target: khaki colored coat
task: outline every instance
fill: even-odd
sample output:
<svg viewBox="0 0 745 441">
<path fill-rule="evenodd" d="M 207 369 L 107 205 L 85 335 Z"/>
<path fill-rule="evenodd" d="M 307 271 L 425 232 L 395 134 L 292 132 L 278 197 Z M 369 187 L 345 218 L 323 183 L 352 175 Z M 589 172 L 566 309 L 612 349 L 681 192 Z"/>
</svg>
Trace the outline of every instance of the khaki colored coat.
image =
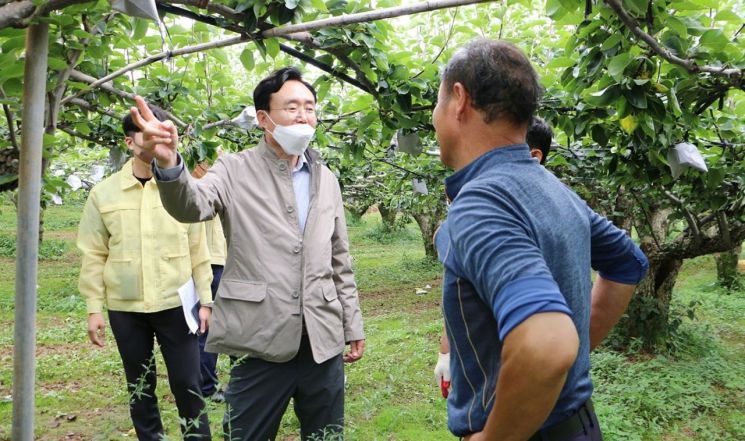
<svg viewBox="0 0 745 441">
<path fill-rule="evenodd" d="M 318 153 L 310 150 L 306 153 L 311 175 L 310 201 L 304 234 L 300 234 L 290 163 L 282 159 L 262 140 L 256 148 L 220 157 L 203 178 L 196 180 L 183 170 L 177 180 L 157 182 L 164 207 L 173 217 L 183 222 L 201 222 L 220 215 L 228 245 L 228 255 L 215 302 L 206 350 L 240 357 L 245 355 L 273 362 L 292 360 L 299 348 L 304 319 L 315 362 L 320 363 L 342 353 L 347 342 L 364 339 L 363 327 L 357 289 L 351 267 L 344 211 L 339 185 L 331 171 L 319 161 Z M 163 170 L 156 170 L 156 176 L 162 177 Z"/>
</svg>

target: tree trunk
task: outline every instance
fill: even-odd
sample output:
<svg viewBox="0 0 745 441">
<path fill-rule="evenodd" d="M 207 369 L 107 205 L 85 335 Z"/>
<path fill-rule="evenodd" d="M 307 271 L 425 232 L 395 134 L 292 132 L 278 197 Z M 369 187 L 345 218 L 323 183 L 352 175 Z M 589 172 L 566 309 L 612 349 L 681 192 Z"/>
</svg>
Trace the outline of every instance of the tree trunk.
<svg viewBox="0 0 745 441">
<path fill-rule="evenodd" d="M 715 256 L 718 280 L 719 285 L 730 291 L 731 291 L 741 288 L 741 282 L 740 277 L 737 271 L 738 260 L 742 247 L 742 243 L 734 248 L 728 251 L 716 254 Z"/>
<path fill-rule="evenodd" d="M 657 258 L 650 258 L 650 266 L 647 274 L 637 287 L 625 315 L 618 325 L 618 334 L 621 338 L 620 345 L 626 347 L 634 340 L 638 339 L 641 343 L 642 349 L 648 352 L 652 352 L 667 340 L 671 329 L 669 318 L 670 306 L 673 288 L 683 261 L 675 258 L 661 256 Z"/>
<path fill-rule="evenodd" d="M 637 287 L 625 315 L 617 326 L 620 346 L 627 347 L 635 340 L 641 341 L 642 350 L 652 352 L 666 341 L 671 329 L 669 321 L 670 304 L 673 288 L 683 261 L 682 259 L 672 257 L 661 251 L 660 244 L 664 244 L 667 238 L 669 220 L 672 210 L 668 209 L 653 209 L 649 212 L 646 225 L 640 232 L 641 238 L 640 246 L 649 259 L 649 270 Z"/>
<path fill-rule="evenodd" d="M 426 258 L 433 260 L 437 260 L 437 254 L 433 238 L 436 230 L 442 222 L 439 216 L 431 214 L 413 214 L 413 215 L 420 229 L 425 251 Z"/>
<path fill-rule="evenodd" d="M 395 222 L 398 211 L 397 209 L 388 207 L 381 203 L 382 204 L 378 204 L 378 209 L 380 213 L 382 221 L 383 230 L 387 232 L 394 232 L 397 228 Z"/>
</svg>

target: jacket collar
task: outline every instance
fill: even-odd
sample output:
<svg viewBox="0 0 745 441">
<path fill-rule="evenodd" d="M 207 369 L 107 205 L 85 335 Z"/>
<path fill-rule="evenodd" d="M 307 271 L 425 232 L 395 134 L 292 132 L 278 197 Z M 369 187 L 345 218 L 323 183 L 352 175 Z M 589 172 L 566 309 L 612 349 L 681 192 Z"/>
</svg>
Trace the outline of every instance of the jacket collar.
<svg viewBox="0 0 745 441">
<path fill-rule="evenodd" d="M 515 144 L 506 146 L 495 148 L 485 153 L 464 167 L 445 179 L 445 186 L 447 195 L 450 200 L 454 200 L 464 185 L 492 169 L 503 166 L 507 164 L 531 159 L 530 152 L 527 144 Z"/>
<path fill-rule="evenodd" d="M 120 182 L 122 190 L 129 188 L 135 185 L 140 185 L 140 183 L 134 175 L 133 172 L 133 158 L 131 158 L 121 167 L 121 178 Z"/>
<path fill-rule="evenodd" d="M 261 155 L 269 160 L 272 164 L 276 165 L 281 169 L 287 169 L 289 166 L 289 161 L 285 159 L 280 159 L 274 149 L 267 143 L 265 138 L 263 136 L 257 145 L 257 148 Z M 318 151 L 310 148 L 308 148 L 304 154 L 305 159 L 309 166 L 311 167 L 320 161 L 320 155 Z M 284 166 L 280 165 L 284 163 Z"/>
</svg>

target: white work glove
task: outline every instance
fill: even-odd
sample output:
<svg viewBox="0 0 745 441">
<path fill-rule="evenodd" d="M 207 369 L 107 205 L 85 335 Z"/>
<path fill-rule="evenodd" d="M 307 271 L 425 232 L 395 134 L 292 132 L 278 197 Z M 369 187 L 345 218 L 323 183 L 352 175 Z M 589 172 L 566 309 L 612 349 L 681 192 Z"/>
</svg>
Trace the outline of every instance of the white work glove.
<svg viewBox="0 0 745 441">
<path fill-rule="evenodd" d="M 450 370 L 450 353 L 438 353 L 438 360 L 434 370 L 435 379 L 436 385 L 441 387 L 443 380 L 449 384 L 451 379 Z"/>
</svg>

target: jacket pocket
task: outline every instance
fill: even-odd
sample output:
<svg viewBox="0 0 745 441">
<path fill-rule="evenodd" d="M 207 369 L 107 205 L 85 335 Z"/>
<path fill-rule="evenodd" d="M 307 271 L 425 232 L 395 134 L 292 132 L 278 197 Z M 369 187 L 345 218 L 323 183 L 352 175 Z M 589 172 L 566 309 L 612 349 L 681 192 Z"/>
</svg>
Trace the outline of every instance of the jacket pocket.
<svg viewBox="0 0 745 441">
<path fill-rule="evenodd" d="M 210 341 L 224 348 L 229 348 L 234 351 L 250 354 L 263 354 L 271 342 L 276 336 L 277 329 L 281 326 L 281 321 L 277 315 L 277 311 L 272 310 L 267 294 L 267 286 L 266 282 L 241 281 L 222 278 L 217 293 L 213 310 L 213 321 L 210 328 Z"/>
<path fill-rule="evenodd" d="M 191 275 L 191 261 L 188 251 L 176 251 L 172 252 L 166 252 L 161 255 L 160 264 L 160 269 L 159 273 L 161 281 L 161 286 L 177 288 L 181 286 L 188 280 Z"/>
<path fill-rule="evenodd" d="M 343 322 L 343 309 L 340 301 L 338 298 L 338 294 L 332 278 L 322 280 L 321 286 L 323 291 L 323 297 L 326 302 L 325 309 L 332 312 L 340 322 Z"/>
<path fill-rule="evenodd" d="M 217 295 L 222 298 L 226 299 L 253 302 L 262 302 L 266 296 L 267 288 L 267 283 L 263 282 L 244 281 L 225 279 L 221 279 L 221 280 Z"/>
<path fill-rule="evenodd" d="M 105 262 L 103 275 L 104 285 L 106 289 L 106 296 L 111 299 L 118 300 L 140 300 L 143 298 L 140 283 L 141 278 L 138 263 L 133 258 L 123 257 L 110 257 Z"/>
</svg>

